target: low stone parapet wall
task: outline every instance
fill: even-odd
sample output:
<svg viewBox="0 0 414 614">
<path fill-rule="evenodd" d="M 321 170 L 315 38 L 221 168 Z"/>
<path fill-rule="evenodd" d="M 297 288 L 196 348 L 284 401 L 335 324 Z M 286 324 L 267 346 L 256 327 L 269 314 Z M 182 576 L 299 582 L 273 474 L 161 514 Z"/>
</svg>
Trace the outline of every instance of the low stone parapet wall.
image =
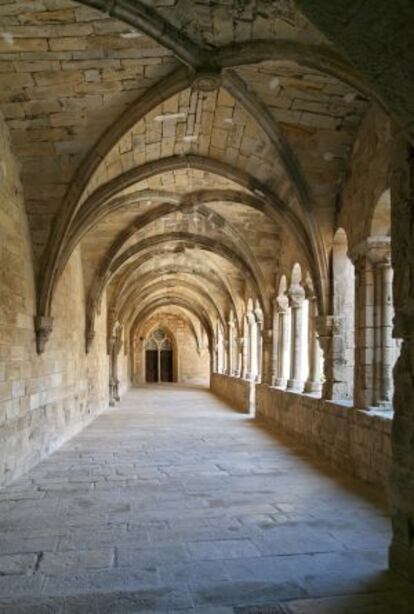
<svg viewBox="0 0 414 614">
<path fill-rule="evenodd" d="M 254 408 L 254 384 L 247 380 L 222 374 L 212 373 L 210 381 L 210 388 L 212 392 L 226 401 L 233 407 L 241 412 L 248 413 Z"/>
<path fill-rule="evenodd" d="M 391 465 L 391 442 L 392 412 L 383 413 L 360 410 L 337 403 L 316 398 L 310 395 L 294 393 L 263 385 L 256 385 L 256 416 L 267 421 L 280 432 L 293 437 L 312 453 L 327 460 L 337 468 L 369 483 L 380 486 L 388 496 Z"/>
</svg>

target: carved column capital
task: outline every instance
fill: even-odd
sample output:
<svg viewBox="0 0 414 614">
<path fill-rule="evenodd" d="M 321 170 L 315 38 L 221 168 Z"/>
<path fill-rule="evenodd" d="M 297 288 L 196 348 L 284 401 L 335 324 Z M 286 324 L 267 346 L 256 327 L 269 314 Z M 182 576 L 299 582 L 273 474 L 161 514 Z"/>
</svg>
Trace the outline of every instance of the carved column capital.
<svg viewBox="0 0 414 614">
<path fill-rule="evenodd" d="M 278 295 L 280 296 L 276 297 L 274 302 L 275 308 L 278 313 L 285 313 L 288 311 L 289 307 L 289 299 L 287 295 Z"/>
<path fill-rule="evenodd" d="M 53 318 L 48 316 L 35 316 L 34 320 L 36 339 L 37 354 L 41 354 L 45 351 L 45 346 L 53 329 Z"/>
<path fill-rule="evenodd" d="M 359 243 L 350 250 L 349 255 L 350 258 L 356 267 L 365 257 L 373 264 L 376 264 L 382 262 L 390 261 L 391 249 L 391 242 L 390 237 L 385 236 L 383 237 L 369 237 L 365 240 Z"/>
<path fill-rule="evenodd" d="M 248 321 L 249 326 L 251 326 L 256 323 L 256 318 L 253 311 L 249 311 L 246 315 L 247 323 Z"/>
<path fill-rule="evenodd" d="M 289 299 L 289 303 L 292 309 L 297 309 L 301 308 L 306 297 L 305 289 L 299 284 L 295 284 L 290 287 L 287 294 Z"/>
</svg>

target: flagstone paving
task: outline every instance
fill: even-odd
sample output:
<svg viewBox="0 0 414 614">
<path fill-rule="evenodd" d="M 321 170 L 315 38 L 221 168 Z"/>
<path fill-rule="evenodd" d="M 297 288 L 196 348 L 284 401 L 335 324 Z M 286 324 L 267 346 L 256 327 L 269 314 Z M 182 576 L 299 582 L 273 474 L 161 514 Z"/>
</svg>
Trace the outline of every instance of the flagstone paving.
<svg viewBox="0 0 414 614">
<path fill-rule="evenodd" d="M 0 612 L 81 613 L 183 612 L 256 614 L 407 613 L 414 611 L 414 588 L 386 570 L 391 529 L 387 511 L 376 492 L 307 456 L 306 452 L 246 415 L 236 413 L 203 388 L 162 385 L 131 389 L 118 406 L 102 413 L 88 428 L 22 478 L 0 492 Z"/>
</svg>

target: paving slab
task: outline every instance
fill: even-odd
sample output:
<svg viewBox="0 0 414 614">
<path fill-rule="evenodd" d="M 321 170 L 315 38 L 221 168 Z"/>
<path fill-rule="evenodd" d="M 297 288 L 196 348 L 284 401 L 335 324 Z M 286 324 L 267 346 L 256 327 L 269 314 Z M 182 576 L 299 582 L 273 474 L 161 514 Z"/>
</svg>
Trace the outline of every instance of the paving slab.
<svg viewBox="0 0 414 614">
<path fill-rule="evenodd" d="M 155 385 L 130 390 L 119 405 L 104 412 L 81 433 L 15 483 L 0 491 L 0 611 L 12 614 L 108 614 L 140 612 L 195 612 L 202 614 L 390 614 L 414 613 L 414 588 L 387 570 L 387 552 L 391 531 L 388 511 L 378 492 L 307 456 L 305 450 L 271 432 L 251 417 L 235 412 L 203 388 L 174 385 Z"/>
</svg>

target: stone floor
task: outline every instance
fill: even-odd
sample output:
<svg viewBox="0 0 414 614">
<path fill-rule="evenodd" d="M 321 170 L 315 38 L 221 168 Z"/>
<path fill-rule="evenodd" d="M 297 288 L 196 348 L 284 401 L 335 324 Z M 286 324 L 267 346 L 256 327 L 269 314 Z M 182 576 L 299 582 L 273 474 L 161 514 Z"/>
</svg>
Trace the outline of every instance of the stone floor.
<svg viewBox="0 0 414 614">
<path fill-rule="evenodd" d="M 204 389 L 163 385 L 131 390 L 119 406 L 104 413 L 76 438 L 11 486 L 0 492 L 0 611 L 23 613 L 92 613 L 171 612 L 321 614 L 414 612 L 414 591 L 404 581 L 385 571 L 390 529 L 386 511 L 367 488 L 315 462 L 247 416 L 235 413 Z"/>
</svg>

